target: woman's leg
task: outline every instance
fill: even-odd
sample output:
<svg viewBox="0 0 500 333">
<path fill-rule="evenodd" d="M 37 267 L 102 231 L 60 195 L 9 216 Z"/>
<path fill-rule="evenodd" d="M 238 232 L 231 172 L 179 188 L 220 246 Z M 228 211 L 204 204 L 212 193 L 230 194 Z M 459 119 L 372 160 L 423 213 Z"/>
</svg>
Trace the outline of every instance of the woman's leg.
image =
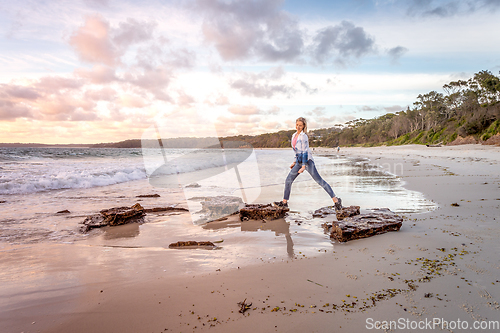
<svg viewBox="0 0 500 333">
<path fill-rule="evenodd" d="M 313 160 L 309 160 L 307 164 L 306 169 L 314 180 L 321 186 L 324 188 L 324 189 L 333 200 L 334 202 L 338 202 L 334 199 L 336 199 L 336 197 L 332 189 L 328 183 L 322 179 L 318 172 L 316 168 Z"/>
<path fill-rule="evenodd" d="M 290 171 L 286 179 L 285 184 L 284 197 L 284 202 L 288 201 L 290 196 L 291 188 L 292 184 L 299 174 L 298 173 L 298 172 L 301 167 L 300 163 L 296 163 L 292 169 Z"/>
</svg>

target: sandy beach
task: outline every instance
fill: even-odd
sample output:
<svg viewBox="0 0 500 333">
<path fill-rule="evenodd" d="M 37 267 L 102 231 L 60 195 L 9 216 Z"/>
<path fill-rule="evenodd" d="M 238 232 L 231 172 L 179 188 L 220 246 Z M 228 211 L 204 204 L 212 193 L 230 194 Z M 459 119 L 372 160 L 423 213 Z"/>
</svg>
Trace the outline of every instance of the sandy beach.
<svg viewBox="0 0 500 333">
<path fill-rule="evenodd" d="M 57 292 L 46 289 L 47 297 L 37 302 L 8 310 L 0 315 L 1 332 L 206 332 L 291 332 L 434 331 L 472 331 L 474 325 L 486 332 L 499 330 L 500 314 L 500 274 L 498 213 L 500 206 L 500 147 L 472 145 L 433 148 L 412 145 L 408 146 L 365 148 L 342 148 L 340 154 L 368 158 L 372 164 L 401 178 L 407 189 L 420 192 L 437 205 L 436 209 L 426 213 L 404 214 L 403 228 L 399 231 L 344 243 L 321 244 L 315 252 L 295 253 L 293 257 L 279 261 L 263 258 L 261 263 L 236 267 L 229 265 L 194 274 L 159 274 L 159 267 L 175 270 L 175 265 L 163 262 L 160 255 L 141 258 L 143 266 L 132 275 L 114 275 L 113 265 L 89 265 L 90 261 L 100 261 L 90 249 L 82 256 L 79 247 L 70 252 L 64 246 L 31 246 L 31 252 L 52 256 L 72 256 L 88 267 L 84 279 L 71 283 L 80 287 L 58 288 Z M 269 227 L 287 233 L 287 223 L 282 220 Z M 239 313 L 238 301 L 252 304 L 244 314 Z M 16 252 L 2 258 L 15 266 Z M 351 197 L 343 205 L 364 205 Z M 333 150 L 316 149 L 316 154 Z M 16 273 L 13 268 L 12 280 Z"/>
</svg>

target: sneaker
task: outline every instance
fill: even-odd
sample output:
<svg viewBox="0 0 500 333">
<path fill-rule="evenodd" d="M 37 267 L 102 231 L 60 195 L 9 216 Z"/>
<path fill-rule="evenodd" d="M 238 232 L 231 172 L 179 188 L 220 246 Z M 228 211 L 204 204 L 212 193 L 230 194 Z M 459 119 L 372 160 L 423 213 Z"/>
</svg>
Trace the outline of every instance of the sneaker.
<svg viewBox="0 0 500 333">
<path fill-rule="evenodd" d="M 337 210 L 341 210 L 342 208 L 342 202 L 341 198 L 337 198 L 338 200 L 339 201 L 335 203 L 335 209 Z"/>
<path fill-rule="evenodd" d="M 274 202 L 274 205 L 277 207 L 288 207 L 288 204 L 283 202 L 284 201 L 277 201 L 279 202 Z"/>
</svg>

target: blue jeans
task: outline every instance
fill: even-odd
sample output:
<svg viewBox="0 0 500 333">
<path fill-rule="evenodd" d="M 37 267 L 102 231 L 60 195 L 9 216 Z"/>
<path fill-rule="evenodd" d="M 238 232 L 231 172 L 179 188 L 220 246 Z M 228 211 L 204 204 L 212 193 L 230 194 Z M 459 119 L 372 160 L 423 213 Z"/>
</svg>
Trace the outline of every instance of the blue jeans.
<svg viewBox="0 0 500 333">
<path fill-rule="evenodd" d="M 305 169 L 318 184 L 323 187 L 328 194 L 332 199 L 335 195 L 329 184 L 321 178 L 316 168 L 313 160 L 308 160 L 307 164 Z M 287 177 L 285 182 L 284 199 L 288 201 L 290 196 L 291 188 L 292 184 L 299 174 L 298 172 L 302 166 L 298 163 L 296 163 L 289 173 Z"/>
</svg>

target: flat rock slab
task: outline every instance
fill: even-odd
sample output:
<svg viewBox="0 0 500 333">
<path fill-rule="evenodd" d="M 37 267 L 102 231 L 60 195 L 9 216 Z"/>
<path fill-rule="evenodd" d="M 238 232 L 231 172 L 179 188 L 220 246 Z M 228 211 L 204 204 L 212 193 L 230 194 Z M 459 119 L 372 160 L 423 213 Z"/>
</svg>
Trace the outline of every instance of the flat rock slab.
<svg viewBox="0 0 500 333">
<path fill-rule="evenodd" d="M 323 207 L 317 210 L 313 213 L 313 217 L 318 217 L 323 218 L 333 214 L 335 214 L 337 218 L 339 221 L 352 216 L 359 215 L 360 213 L 360 206 L 353 206 L 343 207 L 343 208 L 339 210 L 335 210 L 334 206 L 329 206 L 327 207 Z"/>
<path fill-rule="evenodd" d="M 97 214 L 89 216 L 81 223 L 80 232 L 87 232 L 95 228 L 99 228 L 107 226 L 116 226 L 131 223 L 140 223 L 144 222 L 144 216 L 148 213 L 176 211 L 189 211 L 185 208 L 172 206 L 164 207 L 157 207 L 146 209 L 142 207 L 139 203 L 137 203 L 130 207 L 118 207 L 102 210 Z M 60 213 L 66 213 L 66 211 L 61 211 Z"/>
<path fill-rule="evenodd" d="M 263 220 L 267 219 L 272 220 L 284 217 L 289 210 L 289 207 L 277 207 L 270 204 L 246 204 L 245 207 L 241 208 L 239 212 L 240 216 L 240 220 L 242 221 L 250 219 L 257 220 Z"/>
<path fill-rule="evenodd" d="M 143 222 L 143 217 L 145 214 L 144 209 L 141 205 L 137 203 L 131 207 L 117 207 L 109 209 L 101 210 L 99 214 L 89 216 L 81 223 L 82 225 L 79 231 L 86 232 L 94 228 L 100 228 L 106 226 L 115 226 L 129 223 L 134 222 Z"/>
<path fill-rule="evenodd" d="M 197 248 L 214 249 L 218 247 L 213 243 L 209 241 L 200 241 L 202 242 L 194 241 L 180 241 L 175 243 L 171 243 L 168 248 L 179 249 L 193 249 Z"/>
<path fill-rule="evenodd" d="M 240 208 L 244 206 L 244 204 L 241 198 L 234 196 L 218 196 L 214 197 L 197 197 L 191 198 L 188 200 L 199 201 L 203 209 L 193 214 L 193 219 L 195 220 L 195 224 L 201 224 L 209 222 L 223 218 L 238 212 Z"/>
<path fill-rule="evenodd" d="M 144 209 L 144 212 L 149 213 L 163 212 L 170 211 L 174 211 L 185 212 L 189 211 L 188 209 L 180 207 L 169 206 L 167 207 L 157 207 L 146 209 Z"/>
<path fill-rule="evenodd" d="M 389 211 L 375 213 L 361 214 L 354 216 L 345 218 L 344 220 L 336 222 L 334 221 L 331 225 L 327 224 L 324 225 L 325 229 L 330 233 L 330 237 L 335 239 L 340 242 L 345 242 L 356 239 L 364 238 L 391 231 L 399 231 L 402 225 L 403 218 Z"/>
</svg>

